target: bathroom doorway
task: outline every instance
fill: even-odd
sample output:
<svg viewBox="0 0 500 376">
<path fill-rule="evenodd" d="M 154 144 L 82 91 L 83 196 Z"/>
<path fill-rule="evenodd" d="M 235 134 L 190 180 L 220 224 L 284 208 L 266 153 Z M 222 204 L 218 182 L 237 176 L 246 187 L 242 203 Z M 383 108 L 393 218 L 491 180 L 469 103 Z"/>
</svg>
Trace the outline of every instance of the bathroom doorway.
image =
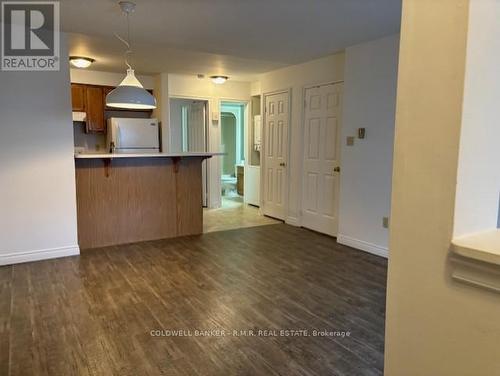
<svg viewBox="0 0 500 376">
<path fill-rule="evenodd" d="M 222 206 L 231 206 L 244 203 L 244 184 L 245 162 L 245 127 L 246 103 L 232 102 L 221 102 L 220 118 L 221 134 L 221 150 L 226 154 L 222 157 L 221 168 L 221 186 Z"/>
<path fill-rule="evenodd" d="M 255 197 L 258 192 L 258 181 L 256 186 L 253 172 L 260 167 L 255 166 L 255 154 L 259 155 L 260 146 L 255 143 L 258 138 L 254 138 L 254 129 L 261 129 L 254 126 L 253 118 L 250 127 L 248 121 L 255 111 L 260 111 L 260 107 L 253 102 L 233 101 L 220 101 L 220 115 L 219 119 L 220 133 L 220 150 L 227 154 L 220 157 L 221 193 L 221 207 L 211 209 L 204 209 L 204 233 L 275 224 L 280 222 L 272 218 L 266 217 L 261 214 L 255 204 Z"/>
</svg>

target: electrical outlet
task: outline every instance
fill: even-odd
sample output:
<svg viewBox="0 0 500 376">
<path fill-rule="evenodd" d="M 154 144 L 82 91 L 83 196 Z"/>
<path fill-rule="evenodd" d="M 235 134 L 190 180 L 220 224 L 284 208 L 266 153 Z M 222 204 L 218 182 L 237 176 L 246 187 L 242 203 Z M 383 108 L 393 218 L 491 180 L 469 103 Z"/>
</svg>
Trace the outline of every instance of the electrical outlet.
<svg viewBox="0 0 500 376">
<path fill-rule="evenodd" d="M 354 144 L 354 137 L 350 136 L 349 135 L 346 139 L 346 145 L 349 146 L 353 146 Z"/>
<path fill-rule="evenodd" d="M 389 217 L 383 217 L 383 219 L 382 223 L 384 228 L 389 228 Z"/>
</svg>

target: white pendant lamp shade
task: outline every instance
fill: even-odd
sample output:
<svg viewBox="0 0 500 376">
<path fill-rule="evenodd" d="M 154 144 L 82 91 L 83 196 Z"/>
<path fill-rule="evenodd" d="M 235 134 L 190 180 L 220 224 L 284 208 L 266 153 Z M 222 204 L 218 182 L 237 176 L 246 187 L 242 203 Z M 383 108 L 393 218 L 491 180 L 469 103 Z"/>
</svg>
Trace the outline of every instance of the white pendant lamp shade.
<svg viewBox="0 0 500 376">
<path fill-rule="evenodd" d="M 135 76 L 133 69 L 128 69 L 127 74 L 123 81 L 113 90 L 106 96 L 106 106 L 115 108 L 130 109 L 156 109 L 156 98 L 144 89 L 142 85 Z"/>
</svg>

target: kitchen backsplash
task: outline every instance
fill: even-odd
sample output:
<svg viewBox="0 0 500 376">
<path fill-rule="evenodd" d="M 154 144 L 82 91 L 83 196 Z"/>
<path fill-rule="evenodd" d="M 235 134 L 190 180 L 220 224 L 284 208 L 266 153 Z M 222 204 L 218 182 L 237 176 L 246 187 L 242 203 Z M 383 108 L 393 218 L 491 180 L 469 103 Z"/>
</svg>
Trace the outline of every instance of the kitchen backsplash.
<svg viewBox="0 0 500 376">
<path fill-rule="evenodd" d="M 74 144 L 75 148 L 83 148 L 89 152 L 107 152 L 106 143 L 106 135 L 98 133 L 85 133 L 85 122 L 73 122 L 74 134 Z M 150 114 L 146 112 L 113 111 L 107 110 L 105 114 L 106 119 L 110 117 L 142 118 L 149 118 Z"/>
<path fill-rule="evenodd" d="M 74 122 L 74 147 L 83 147 L 87 151 L 93 152 L 96 151 L 105 151 L 106 147 L 106 134 L 85 133 L 85 122 Z"/>
</svg>

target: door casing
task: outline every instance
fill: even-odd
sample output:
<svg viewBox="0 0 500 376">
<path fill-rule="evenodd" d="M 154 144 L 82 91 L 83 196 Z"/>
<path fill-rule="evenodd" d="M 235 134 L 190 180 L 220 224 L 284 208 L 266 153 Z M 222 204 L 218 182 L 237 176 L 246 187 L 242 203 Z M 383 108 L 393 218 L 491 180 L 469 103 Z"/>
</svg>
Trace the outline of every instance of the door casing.
<svg viewBox="0 0 500 376">
<path fill-rule="evenodd" d="M 168 111 L 169 127 L 171 123 L 170 105 L 171 101 L 177 99 L 184 99 L 196 101 L 204 102 L 205 114 L 205 124 L 204 135 L 205 151 L 207 152 L 211 151 L 210 148 L 209 138 L 210 136 L 210 121 L 209 117 L 210 109 L 210 98 L 187 96 L 179 96 L 169 96 L 168 100 L 169 106 Z M 202 161 L 202 176 L 203 186 L 202 199 L 204 207 L 211 207 L 210 196 L 210 166 L 207 160 Z M 171 142 L 171 133 L 169 128 L 168 133 L 169 146 Z"/>
</svg>

